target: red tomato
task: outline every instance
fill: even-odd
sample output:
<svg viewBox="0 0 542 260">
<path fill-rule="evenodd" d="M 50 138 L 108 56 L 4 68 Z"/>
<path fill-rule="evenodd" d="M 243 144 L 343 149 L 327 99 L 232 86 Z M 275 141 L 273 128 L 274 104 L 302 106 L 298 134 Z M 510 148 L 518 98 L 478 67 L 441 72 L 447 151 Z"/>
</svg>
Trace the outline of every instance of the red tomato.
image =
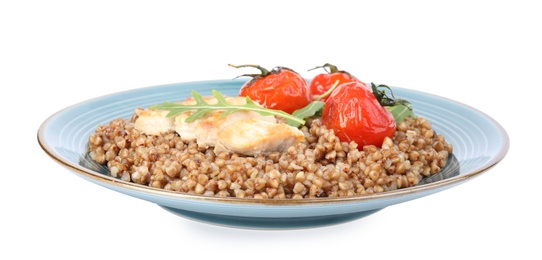
<svg viewBox="0 0 542 260">
<path fill-rule="evenodd" d="M 366 88 L 365 84 L 357 82 L 350 82 L 339 85 L 331 94 L 327 100 L 323 110 L 322 119 L 323 124 L 329 129 L 333 129 L 336 136 L 343 142 L 348 142 L 355 141 L 360 149 L 366 145 L 374 145 L 380 147 L 385 137 L 393 137 L 396 130 L 396 121 L 390 112 L 382 106 L 370 90 Z"/>
<path fill-rule="evenodd" d="M 261 74 L 247 74 L 241 76 L 251 76 L 253 79 L 245 83 L 240 90 L 239 96 L 248 96 L 254 101 L 267 108 L 281 110 L 290 114 L 296 110 L 304 107 L 312 101 L 312 96 L 306 80 L 298 73 L 286 67 L 276 67 L 270 71 L 267 70 L 258 65 L 245 65 L 235 66 L 230 64 L 230 66 L 237 68 L 244 67 L 253 67 L 261 70 Z"/>
<path fill-rule="evenodd" d="M 320 95 L 324 93 L 330 89 L 338 80 L 340 84 L 350 82 L 357 82 L 361 83 L 365 85 L 366 84 L 362 82 L 354 76 L 347 72 L 338 70 L 338 68 L 331 64 L 327 63 L 322 66 L 319 66 L 312 69 L 322 68 L 328 72 L 326 73 L 322 73 L 317 75 L 311 80 L 310 87 L 312 95 Z M 321 99 L 321 101 L 326 101 L 327 97 Z M 367 89 L 370 88 L 366 85 Z"/>
</svg>

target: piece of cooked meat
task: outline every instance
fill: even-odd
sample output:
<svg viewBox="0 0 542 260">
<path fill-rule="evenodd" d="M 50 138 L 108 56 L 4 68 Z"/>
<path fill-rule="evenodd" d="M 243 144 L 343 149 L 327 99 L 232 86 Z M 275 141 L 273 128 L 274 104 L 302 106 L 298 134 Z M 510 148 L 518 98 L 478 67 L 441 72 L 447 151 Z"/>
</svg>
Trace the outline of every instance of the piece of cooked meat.
<svg viewBox="0 0 542 260">
<path fill-rule="evenodd" d="M 240 120 L 221 129 L 217 134 L 217 142 L 215 146 L 215 152 L 226 151 L 235 151 L 240 154 L 253 155 L 277 151 L 284 152 L 291 146 L 297 143 L 304 141 L 304 135 L 299 129 L 286 124 L 281 124 L 273 123 L 253 118 L 248 118 Z"/>
<path fill-rule="evenodd" d="M 149 135 L 158 135 L 169 132 L 173 129 L 174 125 L 174 118 L 170 117 L 166 117 L 169 111 L 159 110 L 146 110 L 139 108 L 134 111 L 138 119 L 135 122 L 135 128 Z"/>
<path fill-rule="evenodd" d="M 275 151 L 283 152 L 291 146 L 304 140 L 304 133 L 297 128 L 278 122 L 274 116 L 264 116 L 254 111 L 239 111 L 232 113 L 225 117 L 221 117 L 222 111 L 213 111 L 194 121 L 189 123 L 184 120 L 194 112 L 185 112 L 172 117 L 166 117 L 169 111 L 149 109 L 151 110 L 136 110 L 137 119 L 134 127 L 149 135 L 156 135 L 175 130 L 184 142 L 195 141 L 202 147 L 215 147 L 215 152 L 228 151 L 246 155 L 254 155 L 263 154 Z M 231 104 L 245 104 L 247 100 L 243 97 L 229 97 L 225 100 Z M 210 104 L 216 104 L 217 100 L 213 97 L 204 97 L 205 101 Z M 195 104 L 194 98 L 189 98 L 179 104 Z"/>
</svg>

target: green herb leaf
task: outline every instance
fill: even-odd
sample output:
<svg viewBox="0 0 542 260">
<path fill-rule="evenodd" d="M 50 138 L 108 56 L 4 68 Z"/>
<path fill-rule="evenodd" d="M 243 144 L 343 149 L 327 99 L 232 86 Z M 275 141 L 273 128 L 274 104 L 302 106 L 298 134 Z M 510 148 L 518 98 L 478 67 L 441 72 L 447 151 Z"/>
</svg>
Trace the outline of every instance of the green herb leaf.
<svg viewBox="0 0 542 260">
<path fill-rule="evenodd" d="M 415 115 L 412 109 L 408 106 L 401 104 L 397 105 L 391 106 L 385 106 L 386 110 L 387 108 L 391 113 L 395 119 L 397 124 L 403 121 L 406 117 L 410 116 L 414 118 L 416 116 Z"/>
<path fill-rule="evenodd" d="M 204 116 L 208 112 L 219 110 L 225 111 L 221 115 L 222 118 L 234 112 L 241 111 L 251 111 L 256 112 L 264 116 L 268 116 L 270 115 L 282 117 L 288 120 L 288 122 L 292 122 L 296 124 L 302 125 L 306 122 L 301 118 L 291 115 L 283 111 L 265 108 L 257 104 L 247 96 L 246 99 L 246 104 L 242 105 L 237 105 L 229 104 L 221 93 L 213 89 L 213 96 L 218 100 L 217 104 L 208 104 L 198 92 L 192 90 L 192 95 L 196 101 L 196 105 L 187 105 L 168 102 L 164 102 L 163 104 L 151 106 L 151 109 L 170 111 L 167 116 L 170 117 L 187 111 L 191 111 L 195 112 L 186 119 L 185 122 L 192 122 Z"/>
<path fill-rule="evenodd" d="M 303 119 L 316 115 L 321 114 L 321 110 L 322 111 L 325 104 L 325 102 L 319 101 L 313 101 L 306 106 L 300 109 L 294 111 L 294 112 L 291 114 L 297 118 L 303 118 Z M 288 120 L 287 124 L 297 127 L 301 126 L 302 124 L 289 120 Z"/>
</svg>

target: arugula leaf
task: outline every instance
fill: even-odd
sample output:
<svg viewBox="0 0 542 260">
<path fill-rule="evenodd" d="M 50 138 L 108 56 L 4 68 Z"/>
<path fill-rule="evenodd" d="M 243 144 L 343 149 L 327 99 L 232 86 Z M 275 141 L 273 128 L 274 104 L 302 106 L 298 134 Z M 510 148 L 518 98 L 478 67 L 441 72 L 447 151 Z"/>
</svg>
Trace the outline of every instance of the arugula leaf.
<svg viewBox="0 0 542 260">
<path fill-rule="evenodd" d="M 257 104 L 247 96 L 246 99 L 246 104 L 238 105 L 229 104 L 221 93 L 216 90 L 213 90 L 213 95 L 217 100 L 217 104 L 208 104 L 198 92 L 192 90 L 192 95 L 196 101 L 196 105 L 188 105 L 169 102 L 164 102 L 163 104 L 151 106 L 151 109 L 162 110 L 166 110 L 171 111 L 166 115 L 169 117 L 188 111 L 193 111 L 194 113 L 185 119 L 185 122 L 192 122 L 202 117 L 207 113 L 212 111 L 219 110 L 225 111 L 221 115 L 221 117 L 225 117 L 230 114 L 239 111 L 251 111 L 256 112 L 264 116 L 268 116 L 270 115 L 282 117 L 286 119 L 293 124 L 303 125 L 306 121 L 304 119 L 289 114 L 283 111 L 265 108 Z"/>
<path fill-rule="evenodd" d="M 306 106 L 293 112 L 292 115 L 298 118 L 303 118 L 303 119 L 316 115 L 321 114 L 321 112 L 325 104 L 325 102 L 321 101 L 313 101 Z M 289 120 L 288 120 L 287 124 L 297 127 L 301 126 L 302 124 Z"/>
<path fill-rule="evenodd" d="M 412 109 L 408 106 L 401 104 L 397 104 L 399 105 L 389 106 L 385 106 L 386 110 L 387 108 L 391 113 L 395 119 L 397 124 L 398 124 L 403 121 L 406 117 L 410 116 L 415 119 L 415 115 Z"/>
</svg>

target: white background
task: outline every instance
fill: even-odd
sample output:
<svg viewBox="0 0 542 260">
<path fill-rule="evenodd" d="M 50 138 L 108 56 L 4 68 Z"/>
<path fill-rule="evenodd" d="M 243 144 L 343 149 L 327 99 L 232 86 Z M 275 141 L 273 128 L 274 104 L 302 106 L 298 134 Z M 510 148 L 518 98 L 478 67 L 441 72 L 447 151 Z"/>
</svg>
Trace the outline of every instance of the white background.
<svg viewBox="0 0 542 260">
<path fill-rule="evenodd" d="M 204 259 L 378 259 L 382 258 L 405 259 L 539 259 L 542 229 L 540 207 L 542 176 L 540 168 L 539 108 L 542 66 L 541 7 L 534 1 L 293 1 L 63 1 L 0 1 L 0 80 L 2 109 L 1 138 L 0 255 L 0 259 L 177 259 L 190 257 Z M 39 126 L 48 116 L 72 104 L 118 91 L 177 82 L 213 79 L 229 79 L 246 72 L 230 68 L 227 64 L 255 63 L 269 68 L 279 65 L 290 67 L 307 77 L 314 75 L 308 69 L 327 62 L 332 63 L 366 81 L 414 89 L 448 97 L 479 109 L 500 122 L 510 135 L 511 146 L 506 158 L 493 169 L 462 185 L 428 197 L 389 207 L 371 216 L 345 224 L 315 229 L 282 231 L 239 230 L 194 222 L 171 214 L 150 203 L 102 188 L 78 177 L 49 158 L 38 145 L 36 135 Z"/>
</svg>

